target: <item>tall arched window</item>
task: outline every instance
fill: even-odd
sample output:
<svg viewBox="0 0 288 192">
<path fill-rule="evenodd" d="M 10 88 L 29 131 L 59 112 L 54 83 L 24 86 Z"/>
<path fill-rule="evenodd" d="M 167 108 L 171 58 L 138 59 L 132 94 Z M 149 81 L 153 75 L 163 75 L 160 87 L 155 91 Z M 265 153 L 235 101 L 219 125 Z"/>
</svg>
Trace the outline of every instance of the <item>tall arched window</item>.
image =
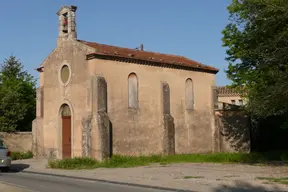
<svg viewBox="0 0 288 192">
<path fill-rule="evenodd" d="M 194 109 L 194 99 L 193 86 L 193 82 L 191 78 L 188 78 L 185 83 L 185 92 L 186 108 L 187 110 L 191 110 Z"/>
<path fill-rule="evenodd" d="M 130 75 L 129 73 L 128 80 L 128 100 L 129 100 L 128 102 L 129 108 L 138 108 L 138 79 L 135 73 L 131 73 Z"/>
</svg>

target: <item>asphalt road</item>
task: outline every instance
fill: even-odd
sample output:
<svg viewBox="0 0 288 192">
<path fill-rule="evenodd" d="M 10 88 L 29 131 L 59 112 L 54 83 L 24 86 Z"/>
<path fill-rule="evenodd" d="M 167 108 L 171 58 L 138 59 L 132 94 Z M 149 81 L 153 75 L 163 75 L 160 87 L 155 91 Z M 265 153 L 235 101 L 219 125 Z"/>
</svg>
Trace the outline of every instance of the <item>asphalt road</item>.
<svg viewBox="0 0 288 192">
<path fill-rule="evenodd" d="M 167 192 L 167 191 L 145 188 L 135 187 L 123 185 L 113 184 L 98 182 L 73 179 L 61 177 L 34 174 L 19 172 L 21 173 L 0 173 L 0 181 L 1 181 L 28 189 L 34 192 L 68 192 L 66 191 L 73 192 L 83 192 L 81 191 L 90 192 Z"/>
</svg>

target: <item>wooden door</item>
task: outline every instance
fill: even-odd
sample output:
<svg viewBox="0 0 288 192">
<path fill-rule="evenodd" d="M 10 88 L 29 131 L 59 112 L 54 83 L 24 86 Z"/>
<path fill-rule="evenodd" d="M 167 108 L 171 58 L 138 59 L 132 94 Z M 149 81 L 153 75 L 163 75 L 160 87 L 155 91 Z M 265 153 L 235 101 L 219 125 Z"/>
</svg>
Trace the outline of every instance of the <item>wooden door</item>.
<svg viewBox="0 0 288 192">
<path fill-rule="evenodd" d="M 63 116 L 62 119 L 62 152 L 63 150 L 62 157 L 65 158 L 71 158 L 71 116 Z"/>
</svg>

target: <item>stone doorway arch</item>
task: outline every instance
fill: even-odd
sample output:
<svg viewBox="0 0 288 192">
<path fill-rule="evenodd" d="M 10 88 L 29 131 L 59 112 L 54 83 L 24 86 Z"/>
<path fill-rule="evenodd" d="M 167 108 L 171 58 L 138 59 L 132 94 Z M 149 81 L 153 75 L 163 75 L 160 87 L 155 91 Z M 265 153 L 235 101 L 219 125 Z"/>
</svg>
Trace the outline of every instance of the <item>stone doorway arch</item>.
<svg viewBox="0 0 288 192">
<path fill-rule="evenodd" d="M 71 158 L 72 151 L 71 134 L 71 110 L 69 106 L 70 105 L 64 104 L 61 107 L 61 119 L 62 137 L 62 158 Z"/>
</svg>

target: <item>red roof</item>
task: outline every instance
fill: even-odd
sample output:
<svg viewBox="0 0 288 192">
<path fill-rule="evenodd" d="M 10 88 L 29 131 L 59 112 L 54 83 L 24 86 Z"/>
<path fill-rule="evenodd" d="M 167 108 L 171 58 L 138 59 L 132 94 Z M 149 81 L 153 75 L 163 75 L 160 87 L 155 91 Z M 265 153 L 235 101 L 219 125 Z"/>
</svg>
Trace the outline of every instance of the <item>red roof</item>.
<svg viewBox="0 0 288 192">
<path fill-rule="evenodd" d="M 228 86 L 220 86 L 216 87 L 216 89 L 219 97 L 220 96 L 225 96 L 223 97 L 228 96 L 241 96 L 241 91 L 227 87 Z"/>
<path fill-rule="evenodd" d="M 170 65 L 186 67 L 216 73 L 219 71 L 217 68 L 211 67 L 189 59 L 182 56 L 166 54 L 145 51 L 133 49 L 125 48 L 114 46 L 96 43 L 94 42 L 89 42 L 81 40 L 77 40 L 80 42 L 97 50 L 96 51 L 95 53 L 88 54 L 87 56 L 97 55 L 106 56 L 110 56 L 120 58 L 133 59 L 150 62 L 162 64 L 170 64 Z"/>
</svg>

